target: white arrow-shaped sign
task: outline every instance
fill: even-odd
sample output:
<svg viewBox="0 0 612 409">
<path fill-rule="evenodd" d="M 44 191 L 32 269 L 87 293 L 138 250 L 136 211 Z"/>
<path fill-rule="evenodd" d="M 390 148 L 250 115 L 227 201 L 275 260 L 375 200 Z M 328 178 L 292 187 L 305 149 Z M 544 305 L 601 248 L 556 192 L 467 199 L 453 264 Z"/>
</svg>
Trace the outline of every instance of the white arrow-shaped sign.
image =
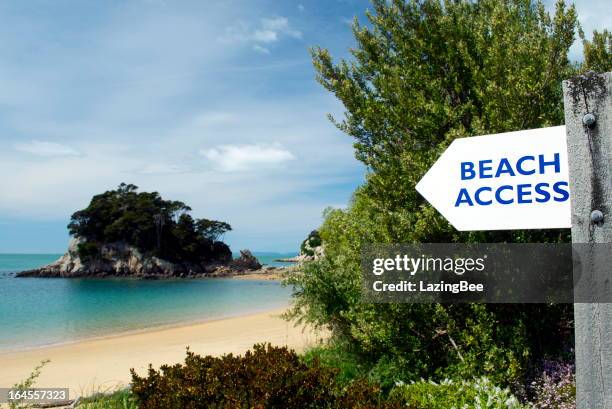
<svg viewBox="0 0 612 409">
<path fill-rule="evenodd" d="M 451 144 L 416 186 L 417 191 L 422 195 L 458 230 L 489 230 L 567 228 L 571 227 L 571 216 L 568 180 L 568 165 L 565 126 L 554 127 L 498 134 L 456 139 Z"/>
</svg>

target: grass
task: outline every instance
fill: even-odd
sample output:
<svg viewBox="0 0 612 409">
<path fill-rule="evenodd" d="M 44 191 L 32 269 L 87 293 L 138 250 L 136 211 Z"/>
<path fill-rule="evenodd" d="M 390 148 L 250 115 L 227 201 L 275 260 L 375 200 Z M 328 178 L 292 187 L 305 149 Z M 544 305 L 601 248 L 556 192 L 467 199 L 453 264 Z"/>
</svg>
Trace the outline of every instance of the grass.
<svg viewBox="0 0 612 409">
<path fill-rule="evenodd" d="M 129 389 L 123 389 L 110 393 L 98 393 L 86 398 L 81 399 L 77 407 L 80 409 L 137 409 L 138 407 L 134 397 Z"/>
</svg>

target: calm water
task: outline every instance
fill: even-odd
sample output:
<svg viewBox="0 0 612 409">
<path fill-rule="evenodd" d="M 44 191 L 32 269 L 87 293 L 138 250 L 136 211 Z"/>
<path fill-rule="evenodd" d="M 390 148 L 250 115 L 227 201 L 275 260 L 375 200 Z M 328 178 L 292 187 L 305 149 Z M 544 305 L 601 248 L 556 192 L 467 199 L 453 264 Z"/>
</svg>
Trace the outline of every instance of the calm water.
<svg viewBox="0 0 612 409">
<path fill-rule="evenodd" d="M 61 255 L 22 255 L 0 254 L 0 350 L 17 349 L 71 341 L 83 338 L 192 321 L 201 321 L 239 315 L 246 313 L 279 308 L 288 304 L 291 290 L 276 282 L 222 279 L 151 281 L 104 279 L 66 279 L 14 278 L 15 272 L 38 267 L 55 260 Z M 278 266 L 283 264 L 273 262 L 273 258 L 288 257 L 292 254 L 256 253 L 261 263 Z"/>
</svg>

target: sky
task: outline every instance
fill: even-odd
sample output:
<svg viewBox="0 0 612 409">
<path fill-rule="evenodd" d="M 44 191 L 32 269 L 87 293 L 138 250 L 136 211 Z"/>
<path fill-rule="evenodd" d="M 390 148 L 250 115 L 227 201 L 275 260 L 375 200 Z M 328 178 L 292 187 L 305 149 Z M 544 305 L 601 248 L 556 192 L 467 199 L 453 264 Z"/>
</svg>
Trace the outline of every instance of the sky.
<svg viewBox="0 0 612 409">
<path fill-rule="evenodd" d="M 308 50 L 317 44 L 329 49 L 334 57 L 346 57 L 353 40 L 349 22 L 356 16 L 361 19 L 369 3 L 364 0 L 315 0 L 283 1 L 251 0 L 197 1 L 141 0 L 92 2 L 49 1 L 0 2 L 0 241 L 0 253 L 63 253 L 69 239 L 66 228 L 71 213 L 86 206 L 93 195 L 114 188 L 122 182 L 135 184 L 145 191 L 158 191 L 165 198 L 184 201 L 193 208 L 193 216 L 227 221 L 234 229 L 224 237 L 233 250 L 294 252 L 310 231 L 320 225 L 325 207 L 345 207 L 354 189 L 363 182 L 364 168 L 354 157 L 351 138 L 338 131 L 326 117 L 328 113 L 340 118 L 344 108 L 316 82 Z M 605 0 L 589 0 L 576 2 L 580 21 L 586 32 L 612 26 Z M 579 42 L 570 51 L 574 59 L 581 55 Z"/>
</svg>

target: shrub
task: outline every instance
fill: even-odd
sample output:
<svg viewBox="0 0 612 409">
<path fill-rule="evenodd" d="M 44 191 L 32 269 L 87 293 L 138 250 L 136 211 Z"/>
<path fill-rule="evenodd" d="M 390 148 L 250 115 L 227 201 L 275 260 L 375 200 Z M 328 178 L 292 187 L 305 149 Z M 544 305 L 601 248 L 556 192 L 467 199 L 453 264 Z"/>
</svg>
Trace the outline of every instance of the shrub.
<svg viewBox="0 0 612 409">
<path fill-rule="evenodd" d="M 410 409 L 495 409 L 516 409 L 525 408 L 508 390 L 497 387 L 485 377 L 471 381 L 459 381 L 445 380 L 439 383 L 424 380 L 409 384 L 399 383 L 391 392 L 390 399 L 403 404 Z"/>
<path fill-rule="evenodd" d="M 379 408 L 389 407 L 382 400 L 382 395 L 378 387 L 363 380 L 354 382 L 343 388 L 337 386 L 335 380 L 337 370 L 321 366 L 317 359 L 307 364 L 294 352 L 284 347 L 273 347 L 269 345 L 255 345 L 253 351 L 249 351 L 243 356 L 225 355 L 218 358 L 209 356 L 203 357 L 188 351 L 184 364 L 164 365 L 158 371 L 150 367 L 147 376 L 139 377 L 132 368 L 132 390 L 141 408 L 156 409 L 233 408 Z"/>
<path fill-rule="evenodd" d="M 534 396 L 533 403 L 535 409 L 575 409 L 576 405 L 576 395 L 575 368 L 573 364 L 553 361 L 545 361 L 541 375 L 532 383 L 531 389 Z"/>
<path fill-rule="evenodd" d="M 367 378 L 369 368 L 362 364 L 358 356 L 353 355 L 340 345 L 333 345 L 321 346 L 310 349 L 305 352 L 302 358 L 308 365 L 318 360 L 323 366 L 337 369 L 336 382 L 339 386 L 349 386 L 354 379 Z"/>
<path fill-rule="evenodd" d="M 342 346 L 364 366 L 369 378 L 380 383 L 385 389 L 402 379 L 454 379 L 486 376 L 501 387 L 521 385 L 525 382 L 525 375 L 531 364 L 547 356 L 554 356 L 572 344 L 572 305 L 474 304 L 437 305 L 433 304 L 371 304 L 362 302 L 361 246 L 366 243 L 391 243 L 395 241 L 382 221 L 385 216 L 377 210 L 376 202 L 359 190 L 348 210 L 327 210 L 325 220 L 319 231 L 326 247 L 325 255 L 321 259 L 304 265 L 301 272 L 295 272 L 286 280 L 294 288 L 294 302 L 291 316 L 304 322 L 331 329 L 335 342 Z"/>
</svg>

